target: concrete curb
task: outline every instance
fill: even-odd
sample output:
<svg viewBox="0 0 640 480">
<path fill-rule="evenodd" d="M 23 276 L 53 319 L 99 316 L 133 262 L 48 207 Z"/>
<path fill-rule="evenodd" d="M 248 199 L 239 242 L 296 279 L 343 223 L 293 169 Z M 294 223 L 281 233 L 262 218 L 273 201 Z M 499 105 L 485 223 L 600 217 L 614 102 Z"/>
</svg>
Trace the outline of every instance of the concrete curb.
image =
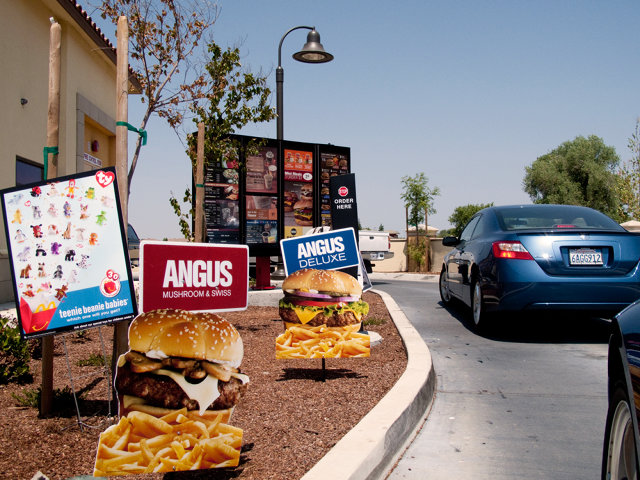
<svg viewBox="0 0 640 480">
<path fill-rule="evenodd" d="M 408 357 L 407 368 L 395 385 L 366 416 L 335 445 L 316 465 L 303 476 L 301 480 L 325 480 L 329 478 L 336 478 L 354 480 L 369 480 L 384 478 L 402 452 L 408 440 L 412 437 L 428 413 L 434 395 L 436 378 L 429 350 L 419 334 L 390 295 L 382 291 L 371 290 L 382 297 L 404 342 Z"/>
</svg>

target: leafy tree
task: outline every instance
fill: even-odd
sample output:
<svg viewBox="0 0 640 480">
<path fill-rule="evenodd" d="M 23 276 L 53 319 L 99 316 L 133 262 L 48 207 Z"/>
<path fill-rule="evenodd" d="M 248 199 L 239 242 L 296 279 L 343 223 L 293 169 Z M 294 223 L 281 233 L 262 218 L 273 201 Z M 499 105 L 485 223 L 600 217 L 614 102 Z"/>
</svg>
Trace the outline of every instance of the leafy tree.
<svg viewBox="0 0 640 480">
<path fill-rule="evenodd" d="M 456 207 L 453 213 L 448 219 L 453 226 L 453 228 L 447 231 L 448 235 L 459 237 L 463 229 L 471 218 L 477 212 L 485 208 L 493 206 L 493 202 L 486 204 L 470 204 L 463 206 Z"/>
<path fill-rule="evenodd" d="M 523 183 L 525 192 L 529 194 L 534 203 L 584 205 L 598 210 L 616 219 L 619 219 L 619 197 L 617 193 L 618 178 L 614 172 L 619 162 L 619 158 L 613 147 L 605 145 L 601 138 L 592 135 L 587 138 L 579 136 L 572 141 L 567 141 L 549 153 L 537 158 L 530 166 L 525 168 L 526 172 Z"/>
<path fill-rule="evenodd" d="M 228 136 L 246 125 L 252 123 L 267 122 L 275 118 L 275 111 L 268 102 L 271 91 L 266 85 L 266 77 L 243 71 L 240 59 L 239 49 L 235 48 L 222 49 L 214 43 L 210 43 L 208 51 L 211 56 L 205 67 L 208 81 L 213 87 L 211 94 L 202 102 L 193 105 L 193 112 L 197 115 L 193 123 L 204 122 L 204 159 L 217 159 L 240 149 Z M 170 202 L 179 218 L 180 227 L 185 238 L 192 239 L 188 218 L 194 214 L 191 206 L 183 213 L 177 199 L 172 195 Z M 189 134 L 187 152 L 190 157 L 195 179 L 197 135 Z M 256 140 L 248 144 L 246 154 L 253 154 L 261 144 Z M 193 197 L 188 188 L 182 201 L 190 203 Z"/>
<path fill-rule="evenodd" d="M 381 224 L 379 224 L 378 229 L 378 231 L 384 231 L 384 226 L 381 222 Z"/>
<path fill-rule="evenodd" d="M 405 208 L 409 209 L 409 224 L 417 228 L 421 221 L 424 220 L 426 225 L 427 220 L 424 214 L 431 215 L 436 213 L 433 203 L 436 196 L 440 195 L 439 187 L 430 188 L 428 185 L 428 177 L 422 172 L 412 177 L 408 176 L 403 176 L 401 180 L 403 188 L 401 198 L 404 202 Z"/>
<path fill-rule="evenodd" d="M 156 115 L 165 119 L 176 132 L 183 122 L 185 113 L 205 97 L 214 91 L 214 87 L 205 75 L 203 68 L 206 60 L 200 48 L 201 41 L 210 33 L 217 17 L 217 9 L 207 0 L 103 0 L 98 7 L 103 19 L 110 18 L 115 25 L 120 16 L 125 15 L 129 21 L 130 65 L 135 71 L 142 87 L 141 101 L 147 106 L 138 128 L 144 130 L 151 116 Z M 139 136 L 137 140 L 128 175 L 128 187 L 129 191 L 140 155 L 143 138 Z"/>
<path fill-rule="evenodd" d="M 628 147 L 632 154 L 631 159 L 623 163 L 618 173 L 618 182 L 617 191 L 620 199 L 619 212 L 620 219 L 625 220 L 635 219 L 640 221 L 640 121 L 637 121 L 633 135 L 628 139 Z"/>
</svg>

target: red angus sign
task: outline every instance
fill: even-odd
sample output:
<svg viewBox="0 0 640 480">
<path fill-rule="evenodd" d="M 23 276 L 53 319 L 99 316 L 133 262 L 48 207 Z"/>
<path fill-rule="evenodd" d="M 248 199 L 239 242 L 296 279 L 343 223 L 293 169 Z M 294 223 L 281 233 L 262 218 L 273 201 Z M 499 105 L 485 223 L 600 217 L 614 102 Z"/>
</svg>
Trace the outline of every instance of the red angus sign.
<svg viewBox="0 0 640 480">
<path fill-rule="evenodd" d="M 163 308 L 172 308 L 193 311 L 229 311 L 246 309 L 248 304 L 248 292 L 249 264 L 248 247 L 244 245 L 219 245 L 200 243 L 158 242 L 142 241 L 140 251 L 140 308 L 142 312 Z"/>
</svg>

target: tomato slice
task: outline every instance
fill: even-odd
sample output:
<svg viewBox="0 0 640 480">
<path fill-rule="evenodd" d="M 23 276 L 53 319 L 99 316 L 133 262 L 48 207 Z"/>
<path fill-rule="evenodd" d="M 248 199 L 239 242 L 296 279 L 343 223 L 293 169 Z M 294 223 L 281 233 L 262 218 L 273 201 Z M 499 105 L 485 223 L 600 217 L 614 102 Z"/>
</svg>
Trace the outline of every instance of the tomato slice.
<svg viewBox="0 0 640 480">
<path fill-rule="evenodd" d="M 305 300 L 300 300 L 296 299 L 291 301 L 294 305 L 303 306 L 319 307 L 322 308 L 330 306 L 334 306 L 339 303 L 332 301 L 327 301 Z"/>
</svg>

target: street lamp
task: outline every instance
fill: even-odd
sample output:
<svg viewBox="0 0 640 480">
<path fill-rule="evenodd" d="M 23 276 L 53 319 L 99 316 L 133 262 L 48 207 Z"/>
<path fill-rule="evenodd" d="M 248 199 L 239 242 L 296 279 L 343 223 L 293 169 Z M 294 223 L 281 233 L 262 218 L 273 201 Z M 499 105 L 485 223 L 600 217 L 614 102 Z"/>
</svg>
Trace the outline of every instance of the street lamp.
<svg viewBox="0 0 640 480">
<path fill-rule="evenodd" d="M 283 140 L 283 89 L 284 71 L 281 65 L 281 50 L 283 42 L 286 36 L 294 30 L 303 29 L 311 30 L 307 36 L 307 42 L 300 51 L 293 54 L 294 59 L 304 63 L 325 63 L 333 60 L 334 56 L 325 51 L 320 41 L 320 36 L 315 27 L 303 26 L 297 26 L 287 31 L 283 36 L 280 41 L 278 49 L 278 65 L 276 71 L 277 120 L 277 140 Z"/>
</svg>

